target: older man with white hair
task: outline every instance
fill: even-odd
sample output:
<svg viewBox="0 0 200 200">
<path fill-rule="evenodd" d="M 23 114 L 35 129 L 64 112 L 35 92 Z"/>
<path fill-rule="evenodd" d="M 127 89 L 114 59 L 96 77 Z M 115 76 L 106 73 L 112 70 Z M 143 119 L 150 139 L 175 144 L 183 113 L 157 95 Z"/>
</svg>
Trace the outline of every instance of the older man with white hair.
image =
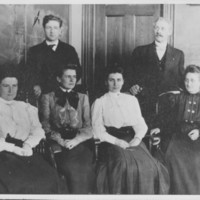
<svg viewBox="0 0 200 200">
<path fill-rule="evenodd" d="M 184 53 L 168 44 L 169 37 L 172 33 L 172 27 L 171 22 L 162 17 L 160 17 L 155 21 L 154 26 L 154 33 L 155 41 L 150 44 L 136 47 L 132 54 L 132 64 L 130 67 L 128 74 L 128 80 L 129 90 L 132 95 L 136 95 L 140 101 L 144 117 L 146 118 L 147 123 L 151 120 L 152 116 L 155 112 L 155 105 L 159 94 L 166 91 L 171 90 L 178 89 L 183 87 L 184 61 Z"/>
</svg>

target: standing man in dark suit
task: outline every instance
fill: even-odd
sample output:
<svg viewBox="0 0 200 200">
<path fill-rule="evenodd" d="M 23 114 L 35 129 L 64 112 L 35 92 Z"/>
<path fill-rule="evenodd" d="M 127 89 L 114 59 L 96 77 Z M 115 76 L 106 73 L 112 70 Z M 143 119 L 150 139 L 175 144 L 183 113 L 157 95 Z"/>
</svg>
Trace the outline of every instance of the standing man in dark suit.
<svg viewBox="0 0 200 200">
<path fill-rule="evenodd" d="M 142 108 L 143 114 L 147 121 L 151 120 L 152 116 L 155 112 L 155 107 L 158 96 L 160 93 L 170 90 L 176 90 L 183 87 L 184 61 L 184 53 L 180 50 L 174 48 L 168 44 L 168 39 L 172 32 L 172 27 L 170 22 L 164 18 L 160 17 L 154 24 L 154 32 L 155 40 L 153 43 L 135 48 L 132 54 L 132 65 L 128 74 L 128 80 L 129 90 L 132 95 L 136 95 L 140 102 Z"/>
<path fill-rule="evenodd" d="M 30 76 L 31 87 L 33 87 L 34 93 L 37 98 L 43 93 L 44 94 L 48 93 L 52 91 L 56 88 L 57 84 L 56 77 L 56 73 L 57 69 L 63 65 L 71 64 L 75 64 L 80 69 L 80 65 L 79 60 L 75 48 L 70 45 L 59 40 L 62 30 L 62 21 L 60 18 L 53 15 L 46 15 L 43 19 L 43 25 L 45 37 L 45 40 L 41 43 L 37 45 L 30 48 L 28 53 L 27 64 L 29 68 Z"/>
</svg>

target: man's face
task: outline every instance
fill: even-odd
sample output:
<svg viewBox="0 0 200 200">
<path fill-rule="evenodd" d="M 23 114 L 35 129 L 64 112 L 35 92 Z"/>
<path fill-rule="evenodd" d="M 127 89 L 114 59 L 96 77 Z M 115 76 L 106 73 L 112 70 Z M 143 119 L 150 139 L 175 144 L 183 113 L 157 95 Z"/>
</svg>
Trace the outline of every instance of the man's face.
<svg viewBox="0 0 200 200">
<path fill-rule="evenodd" d="M 168 38 L 171 34 L 171 31 L 170 26 L 167 22 L 163 20 L 158 20 L 160 21 L 157 21 L 154 27 L 154 32 L 155 40 L 160 43 L 165 42 L 167 42 Z"/>
<path fill-rule="evenodd" d="M 46 40 L 50 41 L 54 41 L 58 40 L 61 34 L 62 28 L 61 30 L 60 24 L 59 22 L 54 20 L 50 20 L 45 26 L 44 29 Z"/>
</svg>

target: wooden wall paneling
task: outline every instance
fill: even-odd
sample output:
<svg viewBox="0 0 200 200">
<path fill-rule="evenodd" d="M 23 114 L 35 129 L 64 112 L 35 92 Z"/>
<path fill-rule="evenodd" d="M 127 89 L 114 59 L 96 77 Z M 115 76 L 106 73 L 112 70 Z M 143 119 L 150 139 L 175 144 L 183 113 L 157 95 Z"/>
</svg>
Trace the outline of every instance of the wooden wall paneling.
<svg viewBox="0 0 200 200">
<path fill-rule="evenodd" d="M 164 4 L 162 5 L 161 6 L 161 16 L 162 16 L 167 19 L 171 21 L 172 25 L 173 32 L 170 38 L 169 37 L 169 42 L 173 47 L 174 45 L 174 30 L 175 26 L 174 28 L 175 22 L 175 5 L 173 4 Z"/>
<path fill-rule="evenodd" d="M 105 90 L 104 89 L 104 73 L 106 61 L 105 60 L 106 53 L 105 50 L 106 46 L 105 45 L 105 37 L 106 33 L 105 26 L 106 28 L 105 13 L 105 9 L 106 9 L 105 5 L 95 5 L 95 47 L 95 66 L 94 81 L 93 85 L 94 84 L 95 92 L 100 93 L 97 91 L 97 87 L 99 91 Z"/>
<path fill-rule="evenodd" d="M 94 84 L 90 84 L 93 83 L 94 83 L 94 65 L 95 67 L 94 58 L 95 49 L 94 47 L 95 43 L 94 42 L 95 37 L 94 36 L 94 28 L 95 26 L 94 21 L 94 17 L 95 9 L 94 5 L 93 5 L 87 4 L 89 5 L 83 5 L 82 20 L 82 66 L 82 82 L 84 86 L 88 91 L 91 102 L 94 97 L 92 95 L 94 92 Z"/>
<path fill-rule="evenodd" d="M 105 49 L 105 66 L 108 66 L 114 63 L 120 63 L 120 59 L 122 56 L 122 51 L 123 37 L 122 39 L 123 33 L 123 17 L 121 16 L 117 16 L 111 17 L 113 16 L 107 16 L 106 19 L 106 30 Z"/>
<path fill-rule="evenodd" d="M 148 44 L 148 43 L 153 41 L 154 40 L 153 33 L 153 27 L 154 17 L 152 16 L 136 16 L 134 17 L 135 29 L 135 39 L 134 44 L 135 48 L 136 46 Z"/>
</svg>

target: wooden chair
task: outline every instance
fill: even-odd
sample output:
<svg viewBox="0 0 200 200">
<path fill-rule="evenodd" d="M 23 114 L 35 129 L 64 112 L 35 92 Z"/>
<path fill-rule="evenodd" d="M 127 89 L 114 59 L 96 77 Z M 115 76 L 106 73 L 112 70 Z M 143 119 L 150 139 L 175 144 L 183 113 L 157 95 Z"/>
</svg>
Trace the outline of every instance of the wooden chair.
<svg viewBox="0 0 200 200">
<path fill-rule="evenodd" d="M 156 106 L 156 115 L 157 121 L 159 117 L 159 119 L 160 123 L 165 124 L 166 124 L 165 130 L 156 135 L 152 135 L 152 146 L 156 147 L 154 148 L 160 151 L 161 149 L 160 142 L 158 145 L 154 145 L 154 139 L 155 137 L 159 137 L 161 141 L 163 139 L 162 137 L 165 133 L 163 132 L 168 132 L 168 133 L 172 132 L 170 131 L 173 127 L 174 123 L 176 119 L 174 118 L 175 116 L 175 114 L 170 108 L 169 96 L 173 94 L 179 94 L 181 90 L 180 88 L 180 90 L 168 91 L 163 93 L 159 95 L 158 100 Z M 170 125 L 169 127 L 169 122 L 171 122 Z"/>
</svg>

